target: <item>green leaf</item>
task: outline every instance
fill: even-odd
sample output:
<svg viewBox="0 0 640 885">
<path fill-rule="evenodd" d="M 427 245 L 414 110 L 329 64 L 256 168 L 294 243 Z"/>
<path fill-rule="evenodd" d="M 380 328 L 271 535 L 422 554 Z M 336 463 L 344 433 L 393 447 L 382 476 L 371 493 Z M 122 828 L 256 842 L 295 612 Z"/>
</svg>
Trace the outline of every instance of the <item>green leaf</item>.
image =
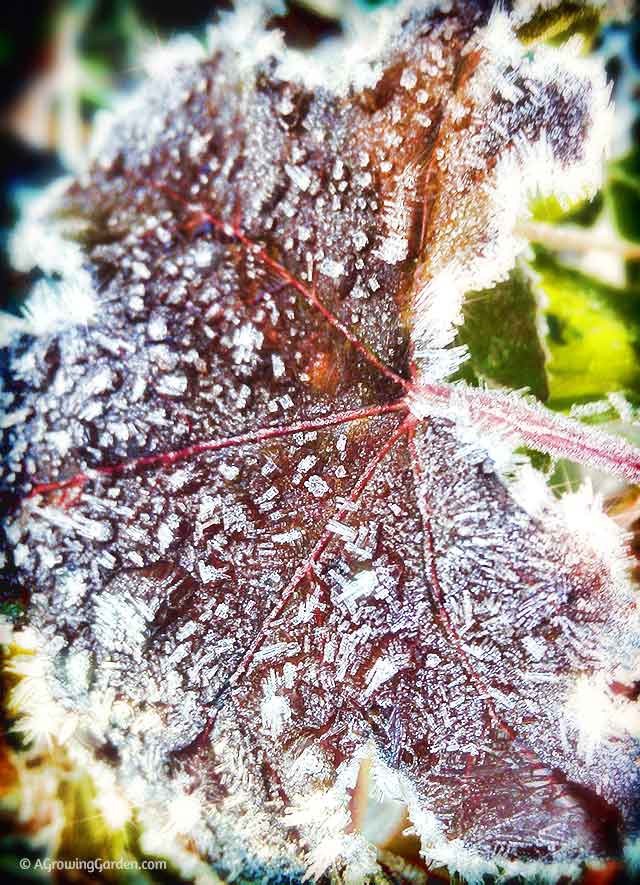
<svg viewBox="0 0 640 885">
<path fill-rule="evenodd" d="M 39 883 L 50 881 L 50 876 L 42 869 L 36 866 L 36 861 L 44 859 L 44 851 L 36 846 L 26 839 L 12 835 L 3 835 L 0 839 L 0 878 L 9 882 Z M 10 821 L 0 815 L 0 828 L 11 826 Z"/>
<path fill-rule="evenodd" d="M 578 33 L 582 34 L 589 38 L 593 37 L 598 29 L 600 22 L 600 14 L 597 8 L 581 2 L 562 2 L 551 8 L 544 8 L 541 4 L 531 19 L 520 27 L 518 31 L 518 37 L 524 44 L 535 44 L 543 41 L 555 44 L 562 44 L 570 37 Z"/>
<path fill-rule="evenodd" d="M 610 163 L 608 173 L 606 188 L 606 195 L 611 211 L 614 223 L 618 231 L 624 238 L 633 242 L 640 242 L 640 146 L 636 146 L 624 156 Z"/>
<path fill-rule="evenodd" d="M 455 343 L 467 345 L 471 357 L 461 369 L 461 376 L 470 383 L 477 383 L 482 380 L 517 389 L 526 387 L 541 400 L 547 399 L 548 391 L 545 367 L 545 352 L 539 336 L 538 321 L 538 304 L 531 275 L 521 268 L 516 266 L 507 281 L 498 284 L 490 289 L 467 294 L 463 311 L 464 320 Z"/>
<path fill-rule="evenodd" d="M 545 311 L 548 324 L 547 344 L 551 354 L 547 367 L 550 391 L 550 407 L 567 410 L 573 404 L 600 399 L 612 392 L 624 391 L 634 400 L 640 396 L 640 291 L 610 286 L 577 270 L 564 266 L 546 250 L 538 247 L 533 266 L 539 275 L 539 286 L 548 301 Z"/>
<path fill-rule="evenodd" d="M 530 204 L 531 217 L 535 221 L 557 224 L 574 224 L 583 227 L 589 227 L 593 225 L 599 216 L 603 208 L 604 200 L 602 192 L 598 192 L 593 198 L 580 200 L 569 207 L 562 204 L 555 196 L 537 197 Z"/>
<path fill-rule="evenodd" d="M 13 601 L 2 601 L 0 604 L 0 617 L 3 617 L 14 623 L 18 621 L 24 615 L 24 608 L 20 603 Z"/>
<path fill-rule="evenodd" d="M 640 146 L 635 146 L 631 151 L 609 164 L 607 179 L 605 187 L 605 197 L 615 228 L 622 237 L 632 242 L 640 242 Z M 632 286 L 640 286 L 640 260 L 628 260 L 625 265 L 627 283 Z"/>
</svg>

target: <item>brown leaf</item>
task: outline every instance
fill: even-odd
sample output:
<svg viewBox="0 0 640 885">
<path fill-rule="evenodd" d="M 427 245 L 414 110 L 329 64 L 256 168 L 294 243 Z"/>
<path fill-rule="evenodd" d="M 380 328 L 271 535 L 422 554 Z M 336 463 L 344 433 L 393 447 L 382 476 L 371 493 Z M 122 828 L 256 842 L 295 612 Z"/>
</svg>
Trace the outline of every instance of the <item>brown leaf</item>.
<svg viewBox="0 0 640 885">
<path fill-rule="evenodd" d="M 615 685 L 631 685 L 638 662 L 637 602 L 626 578 L 623 542 L 585 489 L 556 503 L 533 468 L 513 458 L 518 443 L 638 478 L 640 457 L 632 447 L 508 394 L 446 383 L 466 355 L 454 342 L 464 291 L 488 288 L 509 270 L 521 245 L 512 229 L 530 188 L 564 186 L 568 194 L 592 180 L 601 145 L 602 78 L 590 65 L 552 49 L 526 56 L 511 32 L 511 20 L 482 3 L 460 2 L 424 11 L 417 4 L 398 13 L 377 57 L 358 63 L 353 46 L 331 84 L 319 58 L 282 51 L 260 28 L 242 33 L 246 9 L 218 30 L 208 59 L 158 75 L 117 119 L 88 173 L 53 201 L 68 237 L 54 249 L 41 221 L 23 231 L 40 239 L 38 262 L 50 272 L 62 261 L 67 271 L 56 293 L 37 296 L 9 353 L 11 385 L 6 486 L 17 500 L 6 524 L 18 581 L 33 588 L 29 622 L 40 634 L 50 709 L 77 714 L 73 742 L 102 748 L 91 766 L 115 767 L 120 785 L 147 820 L 147 837 L 166 854 L 181 832 L 227 876 L 342 869 L 347 882 L 360 883 L 377 870 L 375 849 L 352 825 L 348 804 L 361 761 L 368 758 L 376 791 L 405 803 L 427 862 L 476 880 L 485 872 L 534 875 L 545 862 L 560 876 L 587 858 L 619 856 L 625 837 L 637 835 L 637 705 Z M 25 728 L 43 728 L 42 711 L 30 709 Z M 63 328 L 68 306 L 81 325 Z M 88 273 L 96 289 L 87 302 Z"/>
</svg>

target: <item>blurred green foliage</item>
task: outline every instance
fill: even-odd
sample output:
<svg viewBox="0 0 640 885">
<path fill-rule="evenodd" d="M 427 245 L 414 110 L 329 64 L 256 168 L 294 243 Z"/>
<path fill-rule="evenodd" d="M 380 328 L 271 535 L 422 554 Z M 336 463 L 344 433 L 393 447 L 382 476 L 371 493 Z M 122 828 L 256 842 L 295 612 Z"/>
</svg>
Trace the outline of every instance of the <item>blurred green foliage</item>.
<svg viewBox="0 0 640 885">
<path fill-rule="evenodd" d="M 470 383 L 489 382 L 515 389 L 527 388 L 539 399 L 546 400 L 549 392 L 545 364 L 545 353 L 539 333 L 538 303 L 532 276 L 521 267 L 516 267 L 508 279 L 487 290 L 467 293 L 463 310 L 464 321 L 458 336 L 457 344 L 466 344 L 471 357 L 461 368 L 460 377 Z"/>
<path fill-rule="evenodd" d="M 600 11 L 595 4 L 580 2 L 563 2 L 551 8 L 545 8 L 541 5 L 539 11 L 525 24 L 518 29 L 518 37 L 526 44 L 536 43 L 543 41 L 556 45 L 562 44 L 573 34 L 579 33 L 588 38 L 594 37 L 599 27 L 600 19 Z"/>
<path fill-rule="evenodd" d="M 532 265 L 539 276 L 539 285 L 547 300 L 545 308 L 548 328 L 547 343 L 551 355 L 547 365 L 551 407 L 566 410 L 574 404 L 602 398 L 612 392 L 623 392 L 636 399 L 640 394 L 640 292 L 630 288 L 617 288 L 564 264 L 549 251 L 539 247 Z"/>
</svg>

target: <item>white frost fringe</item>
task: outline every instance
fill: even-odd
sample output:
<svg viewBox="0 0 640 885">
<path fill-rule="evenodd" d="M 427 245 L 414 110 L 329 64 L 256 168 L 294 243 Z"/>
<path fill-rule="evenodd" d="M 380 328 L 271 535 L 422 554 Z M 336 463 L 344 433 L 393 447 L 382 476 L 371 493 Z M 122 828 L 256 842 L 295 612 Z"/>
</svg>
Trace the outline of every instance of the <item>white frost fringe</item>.
<svg viewBox="0 0 640 885">
<path fill-rule="evenodd" d="M 480 49 L 482 61 L 469 86 L 483 117 L 490 120 L 494 90 L 501 85 L 506 95 L 514 89 L 512 69 L 543 88 L 550 83 L 582 84 L 592 99 L 580 161 L 567 164 L 556 159 L 544 134 L 535 144 L 521 139 L 499 159 L 493 172 L 481 187 L 490 206 L 486 220 L 486 239 L 481 255 L 451 263 L 414 295 L 415 313 L 413 339 L 416 356 L 425 362 L 420 365 L 422 381 L 442 380 L 457 369 L 466 356 L 465 351 L 451 352 L 449 360 L 437 357 L 436 350 L 452 343 L 462 318 L 461 308 L 466 291 L 486 289 L 505 279 L 529 243 L 515 232 L 517 224 L 529 217 L 530 197 L 554 195 L 565 206 L 594 194 L 601 185 L 605 157 L 612 128 L 613 111 L 603 66 L 596 60 L 581 57 L 582 43 L 579 37 L 569 40 L 560 50 L 542 45 L 531 58 L 515 35 L 513 20 L 496 5 L 487 25 L 472 40 L 466 51 Z"/>
<path fill-rule="evenodd" d="M 72 326 L 89 324 L 95 320 L 97 309 L 96 295 L 91 277 L 85 265 L 81 246 L 67 237 L 68 226 L 52 217 L 63 194 L 72 180 L 66 177 L 56 181 L 38 195 L 24 198 L 22 216 L 10 238 L 9 252 L 12 265 L 19 271 L 26 273 L 37 268 L 49 277 L 36 283 L 22 308 L 22 315 L 18 317 L 0 311 L 0 347 L 7 346 L 16 335 L 26 334 L 38 337 L 53 334 Z M 51 275 L 60 276 L 59 280 L 50 279 Z"/>
</svg>

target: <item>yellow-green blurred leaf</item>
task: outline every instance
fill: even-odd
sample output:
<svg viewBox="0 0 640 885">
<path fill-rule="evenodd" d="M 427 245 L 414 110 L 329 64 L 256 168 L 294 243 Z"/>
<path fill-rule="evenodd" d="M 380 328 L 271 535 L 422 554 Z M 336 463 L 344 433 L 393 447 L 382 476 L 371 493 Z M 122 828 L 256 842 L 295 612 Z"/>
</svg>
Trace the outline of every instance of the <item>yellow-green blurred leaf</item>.
<svg viewBox="0 0 640 885">
<path fill-rule="evenodd" d="M 545 353 L 539 337 L 538 324 L 538 307 L 532 279 L 523 268 L 515 267 L 508 280 L 486 290 L 468 293 L 463 310 L 464 320 L 456 343 L 467 345 L 471 357 L 462 369 L 462 376 L 471 383 L 480 379 L 517 389 L 527 387 L 540 399 L 546 399 L 548 392 L 545 368 Z"/>
<path fill-rule="evenodd" d="M 624 238 L 633 242 L 640 242 L 640 147 L 636 146 L 624 156 L 610 164 L 606 188 L 607 197 L 615 225 L 618 231 Z"/>
<path fill-rule="evenodd" d="M 600 12 L 596 7 L 580 2 L 562 2 L 551 8 L 545 8 L 541 5 L 531 19 L 520 27 L 518 31 L 518 36 L 525 44 L 529 44 L 542 42 L 563 43 L 571 36 L 579 32 L 590 39 L 595 34 L 600 23 Z"/>
<path fill-rule="evenodd" d="M 550 357 L 547 367 L 550 392 L 550 406 L 568 409 L 572 404 L 601 398 L 611 392 L 625 391 L 633 396 L 640 396 L 640 291 L 616 288 L 562 264 L 543 249 L 537 249 L 533 265 L 539 276 L 539 285 L 548 300 L 546 314 L 549 331 L 547 341 Z"/>
</svg>

